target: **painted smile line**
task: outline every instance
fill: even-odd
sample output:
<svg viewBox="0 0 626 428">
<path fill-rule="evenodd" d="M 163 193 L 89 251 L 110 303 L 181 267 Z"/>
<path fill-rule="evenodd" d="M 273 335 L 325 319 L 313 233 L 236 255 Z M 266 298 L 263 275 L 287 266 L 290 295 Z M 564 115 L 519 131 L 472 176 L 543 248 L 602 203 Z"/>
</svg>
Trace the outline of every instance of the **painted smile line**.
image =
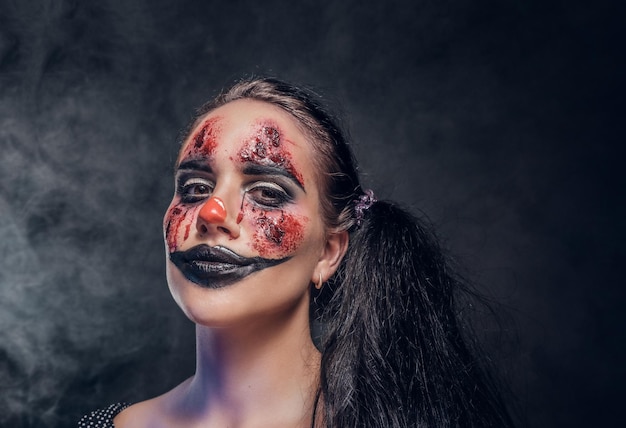
<svg viewBox="0 0 626 428">
<path fill-rule="evenodd" d="M 220 288 L 231 284 L 253 273 L 284 262 L 290 259 L 290 257 L 278 259 L 268 259 L 260 257 L 244 257 L 223 246 L 217 246 L 213 247 L 203 244 L 184 251 L 177 251 L 170 254 L 170 259 L 187 279 L 203 287 L 210 288 Z"/>
</svg>

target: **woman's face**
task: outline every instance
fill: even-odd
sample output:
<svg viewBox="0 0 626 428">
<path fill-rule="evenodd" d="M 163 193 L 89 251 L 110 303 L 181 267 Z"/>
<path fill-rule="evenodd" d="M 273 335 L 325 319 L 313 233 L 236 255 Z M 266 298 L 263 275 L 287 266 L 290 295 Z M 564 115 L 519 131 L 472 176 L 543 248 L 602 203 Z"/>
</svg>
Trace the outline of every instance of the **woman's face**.
<svg viewBox="0 0 626 428">
<path fill-rule="evenodd" d="M 308 309 L 308 286 L 321 272 L 326 278 L 332 274 L 324 264 L 328 252 L 325 228 L 322 220 L 317 179 L 311 160 L 314 155 L 311 146 L 290 115 L 277 107 L 267 103 L 251 100 L 237 100 L 216 109 L 200 119 L 184 143 L 178 158 L 176 173 L 176 192 L 163 220 L 167 254 L 167 276 L 170 289 L 177 303 L 192 320 L 204 325 L 219 326 L 240 322 L 249 317 L 276 316 L 305 304 Z"/>
</svg>

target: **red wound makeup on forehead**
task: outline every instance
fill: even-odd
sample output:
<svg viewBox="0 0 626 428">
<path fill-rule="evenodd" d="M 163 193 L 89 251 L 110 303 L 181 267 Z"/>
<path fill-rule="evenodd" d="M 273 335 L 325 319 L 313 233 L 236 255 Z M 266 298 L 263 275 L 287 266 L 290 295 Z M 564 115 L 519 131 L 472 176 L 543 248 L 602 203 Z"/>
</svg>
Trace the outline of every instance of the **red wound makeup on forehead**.
<svg viewBox="0 0 626 428">
<path fill-rule="evenodd" d="M 257 229 L 254 234 L 252 244 L 255 250 L 263 257 L 283 257 L 295 252 L 304 239 L 304 226 L 307 220 L 306 218 L 282 211 L 278 212 L 271 212 L 259 211 L 254 210 L 255 218 Z"/>
<path fill-rule="evenodd" d="M 275 166 L 282 168 L 290 173 L 304 189 L 304 184 L 302 176 L 295 168 L 292 161 L 292 156 L 288 149 L 284 144 L 285 141 L 277 125 L 269 121 L 264 121 L 256 124 L 254 134 L 238 153 L 241 162 L 251 162 L 259 164 Z"/>
<path fill-rule="evenodd" d="M 207 119 L 195 130 L 184 149 L 179 158 L 179 160 L 191 157 L 194 158 L 199 158 L 203 157 L 208 158 L 214 154 L 221 128 L 219 124 L 222 118 L 218 116 Z"/>
</svg>

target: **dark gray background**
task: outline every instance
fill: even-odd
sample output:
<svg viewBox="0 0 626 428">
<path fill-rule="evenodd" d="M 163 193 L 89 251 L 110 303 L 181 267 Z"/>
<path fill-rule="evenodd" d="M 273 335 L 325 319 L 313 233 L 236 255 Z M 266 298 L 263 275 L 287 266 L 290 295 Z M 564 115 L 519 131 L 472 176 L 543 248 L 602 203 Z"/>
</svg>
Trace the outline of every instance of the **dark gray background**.
<svg viewBox="0 0 626 428">
<path fill-rule="evenodd" d="M 81 414 L 116 401 L 142 399 L 165 391 L 193 372 L 193 328 L 170 299 L 164 277 L 161 220 L 172 190 L 171 166 L 176 153 L 176 136 L 195 108 L 236 77 L 252 73 L 274 74 L 286 79 L 314 85 L 342 104 L 366 181 L 383 197 L 393 198 L 431 218 L 447 246 L 465 263 L 482 292 L 500 302 L 503 322 L 481 332 L 514 396 L 523 423 L 535 427 L 614 426 L 623 419 L 624 381 L 624 286 L 620 269 L 624 261 L 623 121 L 624 107 L 624 10 L 619 1 L 487 0 L 366 2 L 362 1 L 240 2 L 139 0 L 61 1 L 0 0 L 0 425 L 8 427 L 71 426 Z"/>
</svg>

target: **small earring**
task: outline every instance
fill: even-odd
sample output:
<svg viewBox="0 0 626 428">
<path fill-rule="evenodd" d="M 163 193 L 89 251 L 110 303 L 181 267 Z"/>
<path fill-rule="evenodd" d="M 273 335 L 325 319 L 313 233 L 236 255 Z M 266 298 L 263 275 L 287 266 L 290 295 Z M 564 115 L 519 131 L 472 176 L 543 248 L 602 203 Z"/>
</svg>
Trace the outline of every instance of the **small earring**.
<svg viewBox="0 0 626 428">
<path fill-rule="evenodd" d="M 322 274 L 320 272 L 319 274 L 319 280 L 316 285 L 316 289 L 320 290 L 323 286 Z"/>
</svg>

